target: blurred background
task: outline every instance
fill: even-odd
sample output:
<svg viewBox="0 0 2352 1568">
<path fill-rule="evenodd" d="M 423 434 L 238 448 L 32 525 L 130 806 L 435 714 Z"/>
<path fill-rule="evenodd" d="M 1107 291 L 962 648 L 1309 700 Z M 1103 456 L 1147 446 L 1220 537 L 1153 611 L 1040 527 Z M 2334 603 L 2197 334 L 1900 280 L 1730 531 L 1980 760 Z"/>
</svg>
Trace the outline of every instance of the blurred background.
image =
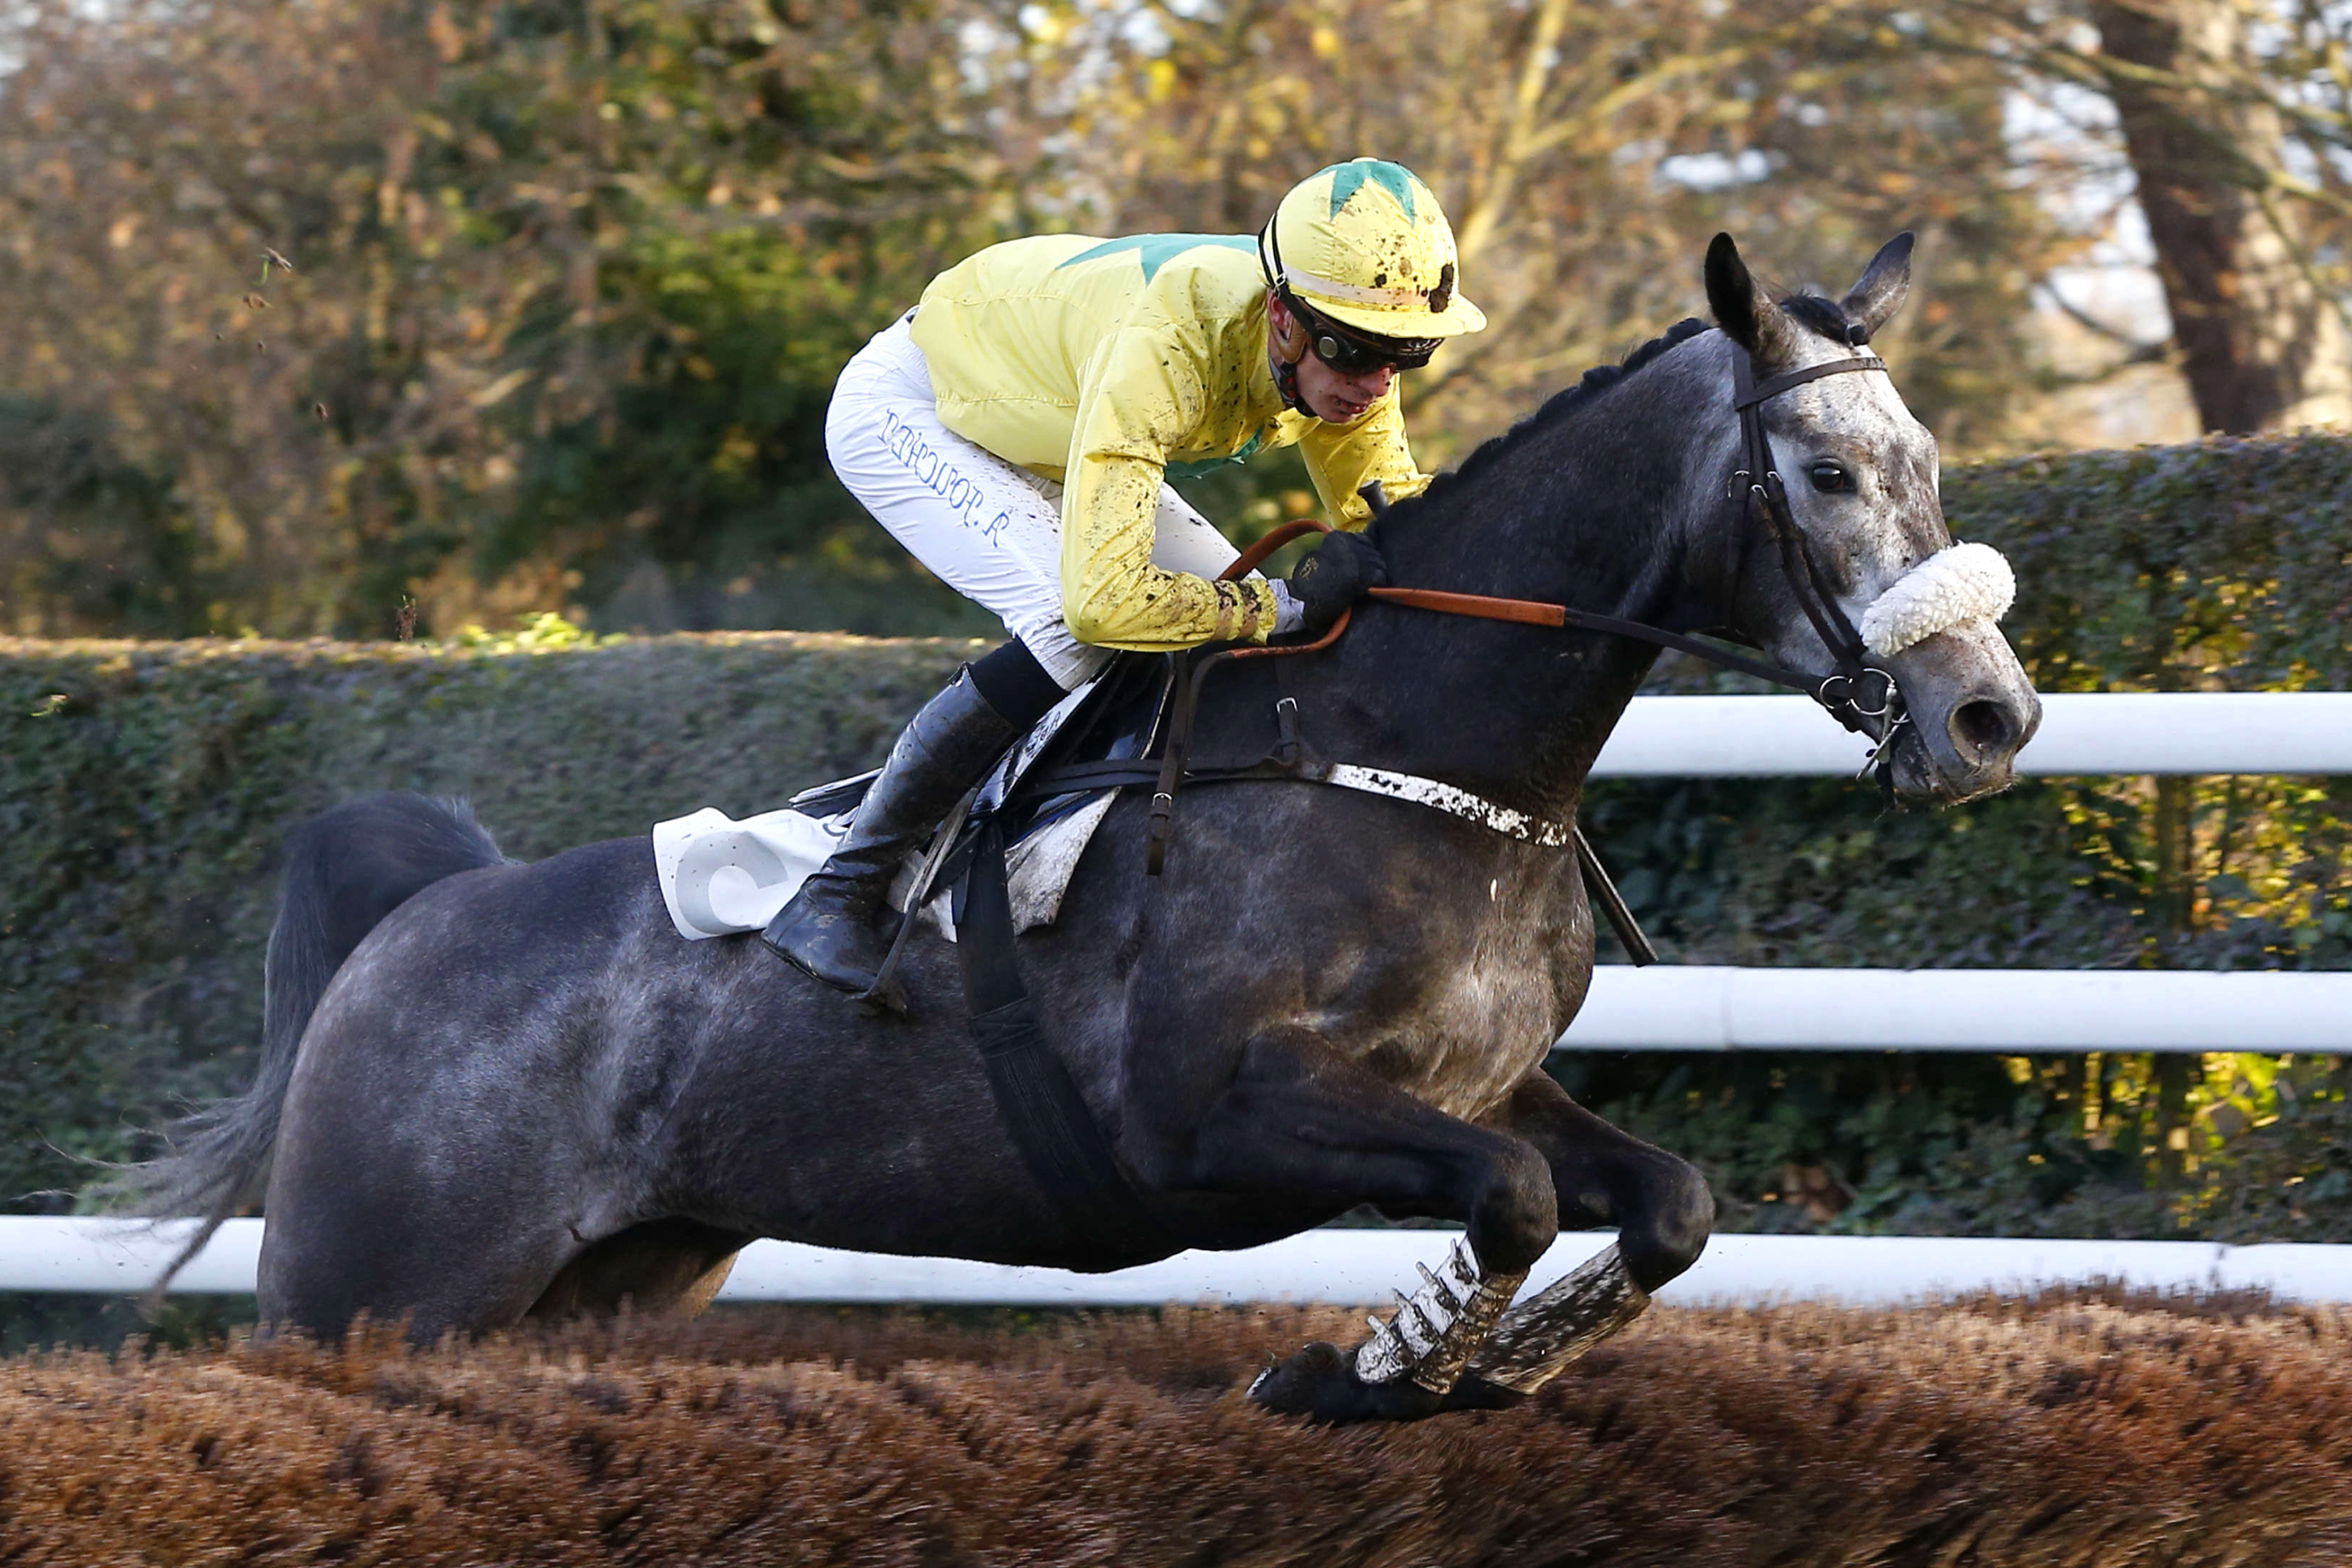
<svg viewBox="0 0 2352 1568">
<path fill-rule="evenodd" d="M 2352 424 L 2352 6 L 2340 0 L 1960 0 L 1908 8 L 1861 0 L 0 0 L 0 1209 L 64 1213 L 97 1162 L 139 1156 L 173 1110 L 249 1081 L 278 844 L 290 823 L 356 791 L 398 786 L 470 795 L 509 852 L 534 857 L 713 803 L 741 815 L 871 763 L 970 644 L 755 637 L 764 628 L 993 637 L 1001 629 L 924 574 L 834 483 L 822 456 L 822 414 L 841 364 L 942 268 L 993 240 L 1042 230 L 1251 232 L 1297 177 L 1360 153 L 1405 162 L 1443 196 L 1490 328 L 1406 379 L 1407 414 L 1423 466 L 1452 464 L 1559 387 L 1705 308 L 1699 258 L 1718 228 L 1781 285 L 1843 289 L 1886 237 L 1918 231 L 1912 302 L 1874 342 L 1940 442 L 1955 526 L 2015 560 L 2022 595 L 2006 626 L 2044 690 L 2352 689 L 2352 439 L 2288 432 Z M 1604 781 L 1580 810 L 1669 961 L 1759 965 L 2352 968 L 2352 778 L 2037 779 L 1959 813 L 1886 815 L 1868 786 L 1832 780 Z M 1566 1053 L 1552 1067 L 1596 1111 L 1701 1163 L 1727 1229 L 2352 1241 L 2352 1057 L 2231 1053 Z M 1317 505 L 1293 452 L 1190 481 L 1197 503 L 1239 540 Z M 33 1298 L 0 1299 L 0 1346 L 96 1329 Z M 1655 684 L 1687 690 L 1711 678 L 1668 658 Z"/>
<path fill-rule="evenodd" d="M 992 240 L 1041 230 L 1250 232 L 1292 180 L 1366 153 L 1409 163 L 1444 197 L 1490 329 L 1408 380 L 1408 414 L 1424 465 L 1449 463 L 1580 373 L 1704 308 L 1698 257 L 1717 227 L 1781 282 L 1843 288 L 1895 229 L 1920 232 L 1914 301 L 1879 342 L 1951 463 L 2053 447 L 2110 447 L 2345 421 L 2352 407 L 2346 237 L 2352 232 L 2352 8 L 2318 0 L 1883 4 L 1830 0 L 1448 3 L 1427 0 L 25 0 L 0 14 L 0 635 L 425 637 L 551 611 L 600 632 L 767 627 L 989 634 L 993 625 L 921 573 L 837 488 L 823 462 L 821 413 L 840 364 L 942 267 Z M 1314 506 L 1295 454 L 1200 481 L 1202 504 L 1240 535 Z"/>
</svg>

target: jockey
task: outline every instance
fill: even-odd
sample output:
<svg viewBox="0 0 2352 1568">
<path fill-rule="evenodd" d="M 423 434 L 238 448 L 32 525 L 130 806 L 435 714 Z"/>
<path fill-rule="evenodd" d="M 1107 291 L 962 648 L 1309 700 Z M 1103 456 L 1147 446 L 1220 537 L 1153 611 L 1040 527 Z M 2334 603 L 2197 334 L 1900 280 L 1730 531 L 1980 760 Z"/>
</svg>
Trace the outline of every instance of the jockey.
<svg viewBox="0 0 2352 1568">
<path fill-rule="evenodd" d="M 900 735 L 835 851 L 764 931 L 767 945 L 815 977 L 849 991 L 870 990 L 889 948 L 886 895 L 898 863 L 1024 730 L 1124 649 L 1160 651 L 1322 629 L 1383 574 L 1359 488 L 1375 479 L 1396 500 L 1426 488 L 1406 444 L 1396 373 L 1424 364 L 1444 339 L 1482 329 L 1485 316 L 1458 292 L 1453 232 L 1430 189 L 1401 165 L 1366 158 L 1326 168 L 1291 189 L 1258 236 L 1048 236 L 986 248 L 932 280 L 915 310 L 872 339 L 842 373 L 827 413 L 826 447 L 836 476 L 930 572 L 1003 620 L 1013 639 L 964 668 Z M 1166 482 L 1294 442 L 1339 529 L 1285 581 L 1213 582 L 1237 552 Z"/>
</svg>

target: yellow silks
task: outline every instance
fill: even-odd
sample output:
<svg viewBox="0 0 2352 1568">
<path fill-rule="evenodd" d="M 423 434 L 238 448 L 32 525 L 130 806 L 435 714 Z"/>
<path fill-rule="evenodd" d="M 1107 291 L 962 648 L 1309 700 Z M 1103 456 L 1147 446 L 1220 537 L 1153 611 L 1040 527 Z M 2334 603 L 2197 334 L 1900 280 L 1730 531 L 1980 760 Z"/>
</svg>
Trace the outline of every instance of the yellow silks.
<svg viewBox="0 0 2352 1568">
<path fill-rule="evenodd" d="M 928 363 L 942 423 L 991 452 L 1064 485 L 1061 575 L 1065 620 L 1081 642 L 1160 652 L 1213 640 L 1263 640 L 1273 626 L 1276 601 L 1265 583 L 1216 584 L 1152 565 L 1151 525 L 1163 473 L 1297 443 L 1324 505 L 1343 528 L 1362 528 L 1369 514 L 1356 489 L 1377 479 L 1392 500 L 1417 494 L 1429 483 L 1409 453 L 1396 385 L 1349 426 L 1331 426 L 1284 408 L 1267 361 L 1265 288 L 1250 236 L 1151 235 L 1112 240 L 1074 236 L 1038 237 L 991 247 L 939 276 L 924 293 L 911 331 Z"/>
</svg>

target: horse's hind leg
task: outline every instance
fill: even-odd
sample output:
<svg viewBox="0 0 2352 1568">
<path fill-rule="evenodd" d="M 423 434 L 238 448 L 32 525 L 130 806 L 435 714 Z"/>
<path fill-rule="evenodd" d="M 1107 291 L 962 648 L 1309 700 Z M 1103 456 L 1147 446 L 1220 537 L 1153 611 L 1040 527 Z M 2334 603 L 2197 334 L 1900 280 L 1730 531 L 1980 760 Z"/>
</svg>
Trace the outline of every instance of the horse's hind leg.
<svg viewBox="0 0 2352 1568">
<path fill-rule="evenodd" d="M 1624 1328 L 1647 1307 L 1651 1293 L 1688 1268 L 1703 1250 L 1711 1226 L 1714 1205 L 1702 1176 L 1685 1162 L 1629 1135 L 1577 1104 L 1548 1076 L 1538 1071 L 1523 1080 L 1501 1109 L 1483 1122 L 1534 1143 L 1550 1163 L 1563 1226 L 1616 1223 L 1620 1240 L 1561 1279 L 1510 1310 L 1474 1357 L 1454 1397 L 1458 1403 L 1499 1402 L 1534 1391 L 1593 1346 Z"/>
<path fill-rule="evenodd" d="M 403 1070 L 415 1056 L 351 1048 L 341 1062 L 325 1054 L 345 1041 L 315 1029 L 304 1047 L 338 1069 L 298 1073 L 274 1165 L 259 1267 L 258 1306 L 264 1321 L 334 1339 L 362 1312 L 379 1324 L 405 1320 L 411 1340 L 428 1344 L 446 1331 L 469 1334 L 514 1326 L 599 1229 L 597 1215 L 624 1206 L 566 1168 L 564 1142 L 549 1124 L 491 1117 L 466 1100 L 459 1083 L 421 1084 Z M 391 1032 L 367 1037 L 371 1047 Z"/>
<path fill-rule="evenodd" d="M 1302 1033 L 1256 1040 L 1245 1050 L 1240 1073 L 1193 1128 L 1191 1160 L 1178 1184 L 1203 1190 L 1276 1192 L 1327 1200 L 1339 1208 L 1367 1201 L 1394 1211 L 1461 1219 L 1468 1234 L 1445 1272 L 1351 1355 L 1318 1344 L 1266 1371 L 1252 1386 L 1251 1397 L 1272 1409 L 1330 1421 L 1414 1418 L 1439 1409 L 1466 1361 L 1556 1232 L 1556 1212 L 1549 1171 L 1539 1152 L 1519 1139 L 1445 1114 L 1389 1085 Z"/>
<path fill-rule="evenodd" d="M 533 1319 L 556 1319 L 620 1311 L 625 1305 L 636 1311 L 693 1317 L 707 1308 L 730 1274 L 736 1255 L 751 1237 L 672 1216 L 641 1224 L 591 1244 L 563 1267 L 530 1310 Z"/>
<path fill-rule="evenodd" d="M 282 1173 L 272 1197 L 260 1260 L 257 1302 L 263 1322 L 333 1341 L 362 1313 L 381 1324 L 403 1321 L 412 1342 L 428 1345 L 445 1332 L 474 1333 L 518 1322 L 579 1246 L 559 1215 L 523 1213 L 521 1206 L 393 1201 L 396 1194 L 337 1192 L 338 1203 L 292 1201 Z"/>
</svg>

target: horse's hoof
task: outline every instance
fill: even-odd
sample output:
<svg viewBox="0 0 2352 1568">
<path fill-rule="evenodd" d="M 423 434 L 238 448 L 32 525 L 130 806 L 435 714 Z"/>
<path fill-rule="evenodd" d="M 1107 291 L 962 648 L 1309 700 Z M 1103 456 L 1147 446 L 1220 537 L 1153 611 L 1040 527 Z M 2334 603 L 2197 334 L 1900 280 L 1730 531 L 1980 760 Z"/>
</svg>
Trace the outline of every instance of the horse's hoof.
<svg viewBox="0 0 2352 1568">
<path fill-rule="evenodd" d="M 1445 1412 L 1463 1410 L 1496 1410 L 1512 1408 L 1525 1402 L 1528 1394 L 1488 1381 L 1465 1372 L 1442 1401 L 1440 1410 Z"/>
<path fill-rule="evenodd" d="M 1341 1424 L 1371 1420 L 1418 1420 L 1444 1408 L 1444 1398 L 1402 1378 L 1392 1384 L 1370 1384 L 1356 1377 L 1351 1359 L 1328 1342 L 1318 1342 L 1262 1371 L 1250 1385 L 1245 1397 L 1272 1412 L 1320 1423 Z"/>
</svg>

